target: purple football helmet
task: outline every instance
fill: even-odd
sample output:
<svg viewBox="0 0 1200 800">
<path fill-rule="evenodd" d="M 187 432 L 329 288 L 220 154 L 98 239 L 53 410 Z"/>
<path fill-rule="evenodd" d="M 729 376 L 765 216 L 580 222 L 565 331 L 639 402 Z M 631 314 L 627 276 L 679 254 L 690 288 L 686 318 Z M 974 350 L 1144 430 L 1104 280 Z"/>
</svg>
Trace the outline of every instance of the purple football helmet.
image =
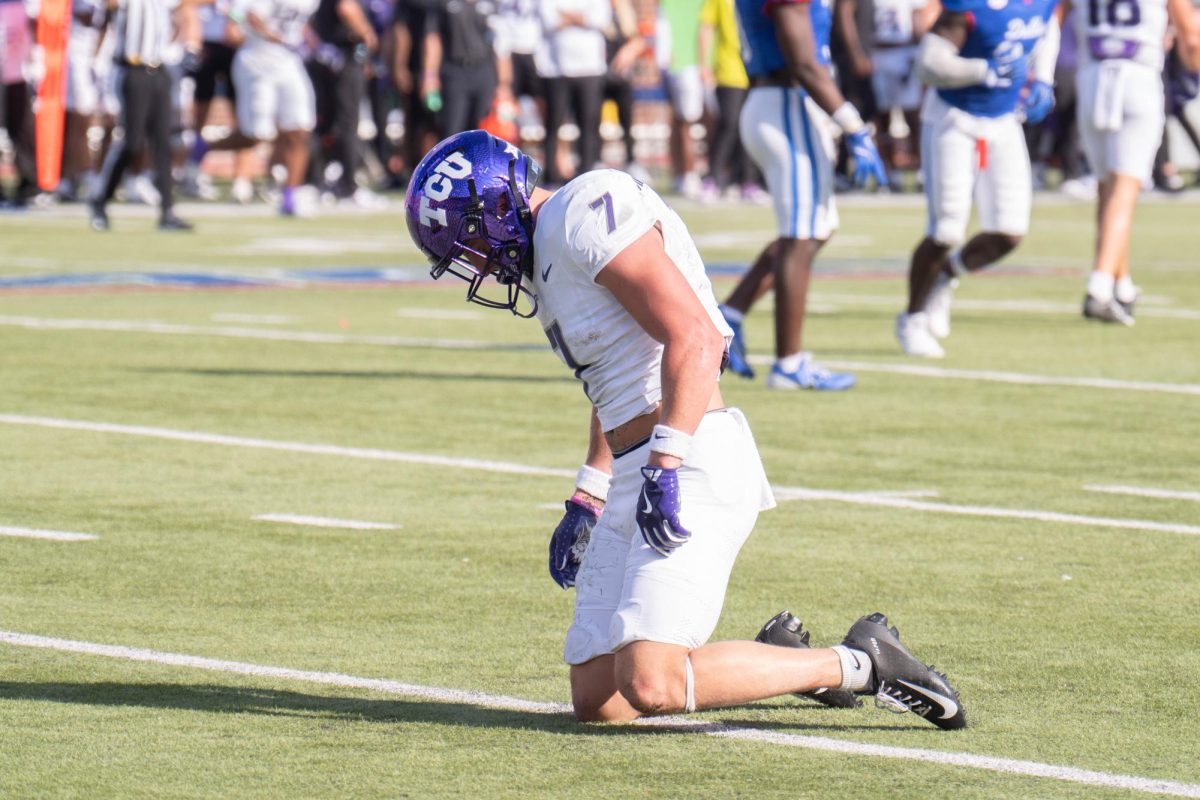
<svg viewBox="0 0 1200 800">
<path fill-rule="evenodd" d="M 406 199 L 406 215 L 410 236 L 433 266 L 430 274 L 435 280 L 448 272 L 468 282 L 467 300 L 492 308 L 508 309 L 517 316 L 532 317 L 536 312 L 536 299 L 522 284 L 522 278 L 532 274 L 532 240 L 533 220 L 528 200 L 540 176 L 540 166 L 513 145 L 479 129 L 456 134 L 442 141 L 423 158 L 414 171 Z M 485 297 L 479 293 L 486 277 L 491 276 L 507 291 L 502 300 Z M 517 309 L 522 294 L 531 308 L 527 313 Z"/>
</svg>

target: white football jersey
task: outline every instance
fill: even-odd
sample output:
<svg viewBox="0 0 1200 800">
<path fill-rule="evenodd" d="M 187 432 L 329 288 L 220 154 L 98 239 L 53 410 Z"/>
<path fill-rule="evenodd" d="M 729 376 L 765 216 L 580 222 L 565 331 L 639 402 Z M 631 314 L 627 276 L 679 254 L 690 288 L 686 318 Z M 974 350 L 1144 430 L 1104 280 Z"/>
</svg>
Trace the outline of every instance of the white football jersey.
<svg viewBox="0 0 1200 800">
<path fill-rule="evenodd" d="M 252 12 L 266 24 L 267 28 L 279 36 L 282 41 L 282 46 L 261 37 L 247 24 L 242 25 L 246 35 L 245 49 L 267 52 L 277 49 L 285 49 L 293 52 L 299 49 L 303 42 L 303 33 L 306 24 L 319 5 L 319 0 L 239 0 L 234 7 L 243 17 L 245 13 Z"/>
<path fill-rule="evenodd" d="M 913 15 L 915 10 L 925 6 L 925 0 L 874 0 L 874 22 L 873 39 L 876 44 L 900 45 L 914 43 Z"/>
<path fill-rule="evenodd" d="M 1073 16 L 1083 62 L 1110 59 L 1125 59 L 1161 70 L 1164 62 L 1164 38 L 1168 22 L 1167 0 L 1087 0 L 1074 10 Z"/>
<path fill-rule="evenodd" d="M 664 347 L 651 337 L 607 289 L 595 282 L 596 276 L 621 252 L 656 225 L 661 229 L 666 253 L 685 278 L 728 343 L 733 334 L 722 317 L 699 254 L 682 220 L 668 207 L 653 189 L 617 170 L 603 169 L 582 174 L 565 185 L 540 207 L 534 237 L 534 273 L 531 287 L 538 300 L 537 317 L 558 356 L 583 382 L 585 391 L 597 410 L 602 429 L 607 431 L 653 409 L 661 399 L 661 360 Z"/>
</svg>

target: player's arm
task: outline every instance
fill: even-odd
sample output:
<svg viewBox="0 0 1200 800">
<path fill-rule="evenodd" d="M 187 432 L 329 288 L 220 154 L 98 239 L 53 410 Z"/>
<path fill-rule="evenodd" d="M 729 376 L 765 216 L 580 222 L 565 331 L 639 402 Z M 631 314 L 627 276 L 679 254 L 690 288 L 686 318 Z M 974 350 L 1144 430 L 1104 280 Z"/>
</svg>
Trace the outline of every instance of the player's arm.
<svg viewBox="0 0 1200 800">
<path fill-rule="evenodd" d="M 647 334 L 664 346 L 661 369 L 662 401 L 659 423 L 690 437 L 698 427 L 715 389 L 726 342 L 685 278 L 666 253 L 660 231 L 655 226 L 619 252 L 596 276 L 596 282 L 610 291 Z M 649 466 L 672 469 L 678 467 L 682 459 L 654 450 L 652 445 Z"/>
<path fill-rule="evenodd" d="M 971 29 L 971 17 L 965 13 L 947 10 L 942 12 L 929 32 L 921 38 L 915 68 L 918 78 L 927 85 L 939 88 L 953 88 L 988 83 L 993 70 L 987 59 L 961 57 L 960 52 Z M 992 85 L 1000 85 L 1001 78 L 997 75 L 991 78 Z"/>
<path fill-rule="evenodd" d="M 1197 18 L 1197 12 L 1192 6 L 1189 0 L 1168 0 L 1168 16 L 1176 30 L 1177 49 L 1184 66 L 1191 71 L 1200 71 L 1200 22 Z"/>
<path fill-rule="evenodd" d="M 565 513 L 552 534 L 549 544 L 549 570 L 552 578 L 563 590 L 573 586 L 581 561 L 592 531 L 606 503 L 612 468 L 612 453 L 603 434 L 595 407 L 591 411 L 589 430 L 589 444 L 587 456 L 576 477 L 574 494 L 565 502 Z"/>
<path fill-rule="evenodd" d="M 859 77 L 867 77 L 873 70 L 873 64 L 862 43 L 857 24 L 856 15 L 858 0 L 836 0 L 835 9 L 835 29 L 842 41 L 851 59 L 854 72 Z"/>
<path fill-rule="evenodd" d="M 373 52 L 378 49 L 378 40 L 373 28 L 367 18 L 362 6 L 358 0 L 338 0 L 336 11 L 338 17 L 350 30 L 356 39 Z"/>
<path fill-rule="evenodd" d="M 886 186 L 888 182 L 886 170 L 870 133 L 857 109 L 845 99 L 829 71 L 818 59 L 808 3 L 781 3 L 768 6 L 775 25 L 777 39 L 791 74 L 803 87 L 822 110 L 826 111 L 846 136 L 846 142 L 854 161 L 853 183 L 864 187 L 873 177 L 879 186 Z"/>
</svg>

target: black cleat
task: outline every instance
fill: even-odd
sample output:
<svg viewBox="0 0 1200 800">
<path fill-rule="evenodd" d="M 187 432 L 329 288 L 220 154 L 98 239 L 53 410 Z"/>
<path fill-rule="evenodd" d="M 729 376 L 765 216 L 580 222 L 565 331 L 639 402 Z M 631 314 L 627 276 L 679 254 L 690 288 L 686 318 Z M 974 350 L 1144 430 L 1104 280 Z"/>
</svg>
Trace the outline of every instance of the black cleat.
<svg viewBox="0 0 1200 800">
<path fill-rule="evenodd" d="M 779 613 L 766 623 L 755 638 L 758 642 L 776 646 L 799 648 L 809 648 L 809 632 L 803 629 L 801 620 L 785 610 Z M 796 693 L 797 696 L 813 700 L 833 708 L 852 708 L 862 706 L 861 701 L 850 692 L 838 689 L 819 688 L 805 693 Z"/>
<path fill-rule="evenodd" d="M 912 655 L 901 642 L 896 627 L 889 627 L 886 616 L 878 612 L 861 619 L 853 625 L 843 642 L 845 647 L 865 652 L 872 661 L 873 670 L 871 683 L 864 692 L 876 694 L 876 704 L 880 707 L 899 712 L 912 711 L 942 729 L 951 730 L 966 727 L 966 716 L 957 691 L 949 683 L 945 675 L 938 673 Z"/>
<path fill-rule="evenodd" d="M 98 232 L 102 232 L 110 230 L 109 219 L 106 212 L 105 203 L 99 200 L 92 200 L 88 202 L 89 222 L 91 229 Z"/>
<path fill-rule="evenodd" d="M 169 212 L 162 216 L 157 227 L 161 231 L 193 231 L 193 225 L 177 216 L 173 212 Z"/>
</svg>

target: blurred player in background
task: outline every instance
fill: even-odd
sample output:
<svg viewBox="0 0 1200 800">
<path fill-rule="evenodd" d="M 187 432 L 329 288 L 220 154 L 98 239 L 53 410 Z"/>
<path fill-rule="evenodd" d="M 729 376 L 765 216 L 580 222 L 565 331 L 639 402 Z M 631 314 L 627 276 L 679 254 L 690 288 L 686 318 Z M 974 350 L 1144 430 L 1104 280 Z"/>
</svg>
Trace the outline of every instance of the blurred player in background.
<svg viewBox="0 0 1200 800">
<path fill-rule="evenodd" d="M 856 108 L 845 100 L 829 72 L 832 9 L 828 0 L 738 0 L 737 10 L 743 37 L 743 53 L 751 88 L 740 118 L 741 139 L 763 174 L 774 203 L 779 236 L 764 249 L 721 308 L 735 335 L 729 366 L 738 374 L 752 379 L 754 373 L 747 360 L 741 328 L 744 316 L 758 299 L 773 287 L 775 294 L 775 363 L 766 381 L 769 388 L 784 389 L 846 390 L 856 383 L 853 374 L 832 372 L 818 365 L 802 347 L 802 334 L 812 262 L 839 224 L 833 193 L 833 166 L 836 152 L 831 127 L 841 129 L 854 156 L 856 182 L 863 186 L 873 178 L 881 185 L 887 185 L 885 170 L 870 133 Z"/>
<path fill-rule="evenodd" d="M 1084 317 L 1132 326 L 1138 290 L 1130 277 L 1129 252 L 1134 210 L 1139 193 L 1148 182 L 1165 121 L 1162 74 L 1164 62 L 1164 43 L 1168 21 L 1176 27 L 1178 53 L 1189 70 L 1200 70 L 1200 24 L 1189 0 L 1086 0 L 1073 16 L 1080 41 L 1080 66 L 1077 73 L 1078 117 L 1083 146 L 1099 182 L 1095 258 L 1083 306 Z"/>
<path fill-rule="evenodd" d="M 308 19 L 315 10 L 318 0 L 244 0 L 233 8 L 233 17 L 241 23 L 246 39 L 234 55 L 232 71 L 237 96 L 236 111 L 238 130 L 226 139 L 209 145 L 209 149 L 242 149 L 264 141 L 274 142 L 287 173 L 281 190 L 280 213 L 285 216 L 303 216 L 312 212 L 298 192 L 305 178 L 309 155 L 310 134 L 315 124 L 315 99 L 311 83 L 299 53 Z"/>
<path fill-rule="evenodd" d="M 1053 77 L 1060 31 L 1053 0 L 946 0 L 942 14 L 921 43 L 915 68 L 923 81 L 936 90 L 928 92 L 924 101 L 921 157 L 929 214 L 926 235 L 914 251 L 910 265 L 908 308 L 896 318 L 896 336 L 905 354 L 939 359 L 945 354 L 938 340 L 948 336 L 951 295 L 959 276 L 985 268 L 1011 252 L 1028 230 L 1032 199 L 1032 174 L 1021 121 L 1041 122 L 1054 106 Z M 978 206 L 981 231 L 960 248 L 965 237 L 973 196 Z"/>
<path fill-rule="evenodd" d="M 587 460 L 576 478 L 576 490 L 550 543 L 550 573 L 561 587 L 576 586 L 575 614 L 564 645 L 576 717 L 585 721 L 626 721 L 640 716 L 734 705 L 793 692 L 875 693 L 945 729 L 967 724 L 958 696 L 946 679 L 911 656 L 881 614 L 859 620 L 838 648 L 811 649 L 797 619 L 784 613 L 769 621 L 759 636 L 776 645 L 752 641 L 707 642 L 717 624 L 733 564 L 759 513 L 775 504 L 750 428 L 740 411 L 725 407 L 718 382 L 732 332 L 721 317 L 699 254 L 683 222 L 651 188 L 621 171 L 602 169 L 581 175 L 553 194 L 537 187 L 539 167 L 516 147 L 478 130 L 443 140 L 417 167 L 406 201 L 408 232 L 433 265 L 434 279 L 449 273 L 468 282 L 468 300 L 538 320 L 558 356 L 579 378 L 592 406 Z"/>
<path fill-rule="evenodd" d="M 66 110 L 64 121 L 62 177 L 57 192 L 60 200 L 70 202 L 94 193 L 95 172 L 89 144 L 88 133 L 99 107 L 99 94 L 93 71 L 101 36 L 106 20 L 106 5 L 100 0 L 74 0 L 72 7 L 72 18 L 67 49 L 67 77 Z"/>
</svg>

